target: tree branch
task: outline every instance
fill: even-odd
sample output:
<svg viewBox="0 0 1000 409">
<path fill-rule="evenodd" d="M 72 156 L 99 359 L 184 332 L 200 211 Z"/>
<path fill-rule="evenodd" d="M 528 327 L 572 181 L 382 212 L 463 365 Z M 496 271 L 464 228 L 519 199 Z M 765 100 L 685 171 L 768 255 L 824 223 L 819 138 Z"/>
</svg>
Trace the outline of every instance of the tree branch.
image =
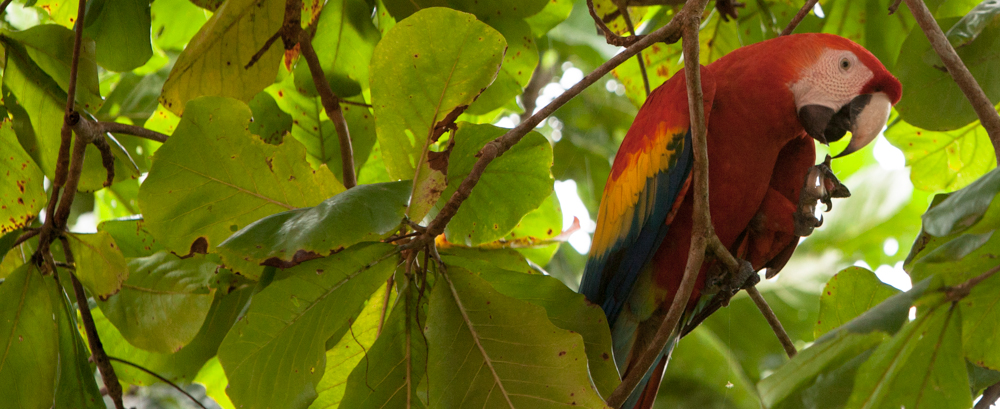
<svg viewBox="0 0 1000 409">
<path fill-rule="evenodd" d="M 754 285 L 745 289 L 771 327 L 781 344 L 789 358 L 792 358 L 798 353 L 792 341 L 785 331 L 782 325 L 763 297 Z"/>
<path fill-rule="evenodd" d="M 681 24 L 678 18 L 683 15 L 693 15 L 699 17 L 708 0 L 697 0 L 695 4 L 702 4 L 701 8 L 687 5 L 665 26 L 639 39 L 603 64 L 540 110 L 503 135 L 490 142 L 478 152 L 478 159 L 469 175 L 465 178 L 424 232 L 404 247 L 408 249 L 422 248 L 433 241 L 436 236 L 441 234 L 462 203 L 469 195 L 490 162 L 508 150 L 522 139 L 525 135 L 556 110 L 613 69 L 639 52 L 657 42 L 675 43 L 680 39 Z"/>
<path fill-rule="evenodd" d="M 975 79 L 971 74 L 954 49 L 922 0 L 906 0 L 906 3 L 917 22 L 944 63 L 948 72 L 970 102 L 983 126 L 986 130 L 994 147 L 996 156 L 1000 159 L 1000 116 Z"/>
<path fill-rule="evenodd" d="M 620 384 L 608 399 L 608 405 L 617 408 L 621 406 L 639 383 L 646 372 L 646 368 L 652 367 L 660 358 L 661 353 L 677 329 L 678 324 L 692 293 L 703 263 L 708 243 L 712 240 L 716 240 L 709 209 L 707 137 L 701 80 L 701 67 L 698 63 L 700 46 L 698 36 L 702 12 L 707 4 L 707 0 L 690 0 L 671 22 L 679 21 L 683 28 L 683 48 L 688 102 L 691 121 L 692 146 L 694 155 L 693 182 L 693 228 L 689 251 L 683 277 L 669 308 L 654 337 L 647 348 L 633 365 L 636 370 L 630 370 Z"/>
<path fill-rule="evenodd" d="M 618 36 L 613 32 L 607 26 L 601 17 L 597 15 L 596 11 L 593 4 L 593 0 L 587 0 L 587 5 L 591 16 L 597 26 L 599 31 L 604 35 L 608 44 L 619 46 L 631 46 L 642 38 L 634 35 L 627 37 Z M 624 13 L 624 9 L 620 9 Z"/>
<path fill-rule="evenodd" d="M 814 9 L 815 5 L 817 4 L 818 0 L 807 0 L 805 4 L 797 13 L 793 18 L 785 29 L 781 32 L 780 36 L 790 35 L 794 30 L 809 12 Z"/>
<path fill-rule="evenodd" d="M 147 129 L 142 127 L 115 122 L 98 122 L 101 133 L 110 133 L 125 134 L 139 137 L 163 143 L 167 140 L 169 136 L 158 132 Z"/>
<path fill-rule="evenodd" d="M 974 409 L 988 409 L 995 403 L 1000 399 L 1000 383 L 992 385 L 985 390 L 979 402 L 975 405 Z"/>
<path fill-rule="evenodd" d="M 113 399 L 116 409 L 124 409 L 121 385 L 104 349 L 96 329 L 83 286 L 77 278 L 75 271 L 71 271 L 70 275 L 80 313 L 93 359 L 101 374 L 109 396 Z M 67 264 L 76 265 L 68 242 L 65 238 L 61 238 Z"/>
<path fill-rule="evenodd" d="M 201 402 L 186 391 L 173 382 L 158 374 L 142 366 L 123 359 L 110 356 L 106 357 L 111 361 L 113 361 L 128 365 L 140 370 L 156 378 L 159 380 L 168 384 L 175 389 L 186 396 L 197 405 L 203 409 L 207 409 Z"/>
</svg>

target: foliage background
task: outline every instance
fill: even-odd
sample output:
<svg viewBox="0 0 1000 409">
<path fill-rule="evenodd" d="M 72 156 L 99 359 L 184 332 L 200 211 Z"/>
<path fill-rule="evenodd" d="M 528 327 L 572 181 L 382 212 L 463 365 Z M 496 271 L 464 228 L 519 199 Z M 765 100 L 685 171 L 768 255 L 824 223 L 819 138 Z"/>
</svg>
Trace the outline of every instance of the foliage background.
<svg viewBox="0 0 1000 409">
<path fill-rule="evenodd" d="M 145 276 L 149 283 L 126 281 L 130 286 L 168 289 L 182 294 L 168 302 L 175 318 L 158 323 L 153 312 L 117 305 L 130 287 L 107 299 L 94 298 L 97 325 L 109 354 L 141 362 L 180 384 L 207 403 L 233 407 L 225 393 L 226 332 L 238 316 L 260 312 L 244 306 L 269 273 L 239 259 L 247 254 L 237 239 L 215 250 L 223 240 L 258 219 L 294 207 L 311 206 L 344 190 L 335 126 L 323 110 L 303 60 L 275 46 L 249 71 L 236 74 L 227 58 L 238 58 L 240 67 L 280 25 L 283 2 L 158 0 L 94 1 L 88 6 L 86 59 L 77 100 L 98 120 L 130 123 L 172 135 L 170 146 L 125 135 L 116 138 L 135 163 L 118 158 L 116 184 L 100 190 L 100 161 L 86 164 L 81 193 L 75 202 L 70 224 L 85 248 L 117 243 L 121 254 L 102 265 L 100 274 L 118 274 L 117 278 L 98 276 L 88 288 L 94 297 L 114 293 L 119 287 L 102 290 L 100 284 Z M 418 178 L 385 188 L 397 193 L 361 197 L 397 198 L 442 188 L 447 199 L 471 168 L 477 148 L 502 133 L 519 122 L 526 107 L 541 107 L 619 51 L 596 33 L 583 0 L 519 1 L 522 11 L 468 2 L 330 0 L 324 5 L 309 3 L 303 11 L 303 24 L 317 23 L 316 48 L 335 93 L 342 98 L 373 104 L 374 108 L 344 104 L 361 185 Z M 992 144 L 905 7 L 889 17 L 889 1 L 823 0 L 796 30 L 844 35 L 868 48 L 903 82 L 904 96 L 875 146 L 833 163 L 838 176 L 852 190 L 853 198 L 836 202 L 823 227 L 804 241 L 780 276 L 759 286 L 800 350 L 811 345 L 821 333 L 821 293 L 834 274 L 852 265 L 870 269 L 883 282 L 907 291 L 915 281 L 903 266 L 934 193 L 959 190 L 997 166 Z M 476 192 L 448 227 L 447 239 L 457 245 L 544 242 L 520 253 L 573 290 L 578 285 L 600 197 L 614 154 L 645 95 L 637 63 L 632 59 L 560 109 L 523 142 L 489 168 Z M 58 104 L 71 36 L 76 0 L 14 1 L 6 10 L 0 37 L 5 49 L 3 152 L 30 156 L 32 191 L 16 194 L 35 198 L 34 215 L 43 207 L 42 175 L 52 175 L 55 130 L 63 115 Z M 789 361 L 752 303 L 741 295 L 681 342 L 669 366 L 658 401 L 659 407 L 762 407 L 757 384 Z M 280 186 L 300 195 L 278 205 L 246 199 L 226 214 L 238 214 L 198 231 L 210 238 L 211 254 L 178 261 L 162 249 L 186 255 L 192 240 L 176 231 L 201 227 L 175 223 L 172 206 L 190 203 L 183 186 L 198 185 L 198 173 L 185 171 L 204 162 L 234 170 L 260 156 L 285 176 L 311 178 L 326 191 Z M 379 285 L 393 271 L 387 268 L 356 291 L 372 297 L 341 309 L 351 325 L 327 328 L 326 370 L 311 407 L 336 407 L 341 399 L 365 400 L 343 392 L 356 365 L 378 365 L 363 357 L 374 344 L 378 307 L 388 300 Z M 926 2 L 993 102 L 1000 102 L 1000 6 L 988 1 L 951 0 Z M 437 97 L 443 71 L 412 73 L 401 56 L 443 58 L 427 66 L 455 65 L 472 93 L 489 86 L 482 95 L 455 93 L 444 104 L 468 105 L 455 132 L 425 149 L 444 152 L 454 139 L 445 185 L 420 160 L 428 124 L 424 104 L 410 111 L 395 93 Z M 736 21 L 723 22 L 716 10 L 707 11 L 701 31 L 703 65 L 738 47 L 777 36 L 801 5 L 796 2 L 749 0 Z M 134 406 L 191 407 L 182 397 L 139 371 L 115 364 Z M 653 87 L 682 68 L 679 45 L 658 44 L 643 53 Z M 392 27 L 422 7 L 445 4 L 476 16 L 419 14 L 429 20 L 406 35 L 388 36 Z M 677 9 L 673 6 L 632 7 L 640 34 L 664 25 Z M 354 228 L 368 237 L 331 237 L 349 245 L 384 238 L 396 227 L 384 217 Z M 245 34 L 204 24 L 238 15 L 231 10 L 264 7 Z M 10 278 L 34 251 L 30 240 L 6 253 L 0 266 L 0 278 Z M 969 363 L 974 395 L 997 380 L 997 373 Z M 444 301 L 402 288 L 388 298 L 415 297 L 418 318 L 425 303 L 442 306 Z M 884 290 L 884 298 L 894 293 L 860 269 L 844 271 L 842 277 Z M 433 197 L 426 205 L 405 209 L 416 222 L 442 205 Z M 463 49 L 463 40 L 504 43 L 506 55 L 486 48 Z M 428 374 L 455 370 L 431 349 Z M 563 243 L 546 242 L 572 226 L 575 217 L 582 227 Z M 997 255 L 1000 244 L 987 236 L 977 256 Z M 157 151 L 163 162 L 177 162 L 177 168 L 151 173 Z M 273 242 L 274 249 L 296 249 L 316 243 Z M 380 214 L 401 218 L 401 208 L 388 202 Z M 454 266 L 475 270 L 465 258 L 452 254 Z M 187 101 L 201 95 L 225 95 L 248 103 L 218 98 Z M 511 295 L 509 309 L 531 305 Z M 241 151 L 241 161 L 227 162 L 229 151 Z M 330 256 L 329 269 L 349 262 Z M 5 205 L 14 186 L 3 182 Z M 278 282 L 295 275 L 294 269 L 279 273 Z M 221 262 L 242 276 L 215 269 Z M 484 273 L 497 292 L 510 295 Z M 427 26 L 452 27 L 458 31 L 430 30 Z M 218 194 L 209 186 L 195 196 Z M 275 254 L 252 254 L 259 262 Z M 206 64 L 204 55 L 223 56 Z"/>
</svg>

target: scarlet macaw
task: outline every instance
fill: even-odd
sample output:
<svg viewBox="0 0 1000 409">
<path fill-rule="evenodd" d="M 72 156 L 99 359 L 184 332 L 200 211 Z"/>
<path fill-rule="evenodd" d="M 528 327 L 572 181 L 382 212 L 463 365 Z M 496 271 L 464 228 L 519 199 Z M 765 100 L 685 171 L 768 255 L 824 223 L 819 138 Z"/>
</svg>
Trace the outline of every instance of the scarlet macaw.
<svg viewBox="0 0 1000 409">
<path fill-rule="evenodd" d="M 785 264 L 801 237 L 820 224 L 809 211 L 819 198 L 842 193 L 832 173 L 815 172 L 815 146 L 810 137 L 824 144 L 841 139 L 848 130 L 853 136 L 842 156 L 862 148 L 875 138 L 886 123 L 891 108 L 901 97 L 901 85 L 869 51 L 845 38 L 826 34 L 801 34 L 782 37 L 743 47 L 701 68 L 707 135 L 711 218 L 718 238 L 738 257 L 748 261 L 755 271 L 768 267 L 770 276 Z M 702 319 L 710 297 L 703 297 L 709 261 L 703 265 L 685 314 L 654 368 L 632 368 L 632 363 L 647 347 L 670 304 L 682 277 L 689 249 L 692 226 L 692 194 L 690 184 L 693 159 L 685 77 L 683 70 L 652 92 L 635 119 L 616 156 L 598 213 L 597 227 L 579 292 L 603 308 L 611 327 L 615 359 L 622 376 L 633 369 L 645 371 L 645 383 L 636 388 L 624 407 L 651 407 L 670 352 L 686 325 L 695 325 Z"/>
</svg>

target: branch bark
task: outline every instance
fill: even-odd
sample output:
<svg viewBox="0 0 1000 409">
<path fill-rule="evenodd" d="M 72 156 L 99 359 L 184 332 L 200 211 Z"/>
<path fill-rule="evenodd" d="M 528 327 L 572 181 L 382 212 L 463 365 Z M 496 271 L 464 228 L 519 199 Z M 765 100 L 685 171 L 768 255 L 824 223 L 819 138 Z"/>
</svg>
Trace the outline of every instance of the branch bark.
<svg viewBox="0 0 1000 409">
<path fill-rule="evenodd" d="M 71 271 L 70 275 L 76 298 L 93 360 L 101 373 L 105 386 L 117 409 L 124 409 L 121 385 L 105 351 L 96 329 L 83 286 L 77 278 L 75 271 Z M 67 263 L 75 264 L 67 239 L 61 238 Z"/>
<path fill-rule="evenodd" d="M 712 239 L 717 240 L 712 227 L 709 209 L 707 137 L 701 80 L 698 32 L 701 20 L 701 13 L 708 4 L 705 0 L 690 0 L 671 22 L 680 21 L 683 31 L 683 48 L 694 158 L 693 179 L 693 228 L 690 247 L 683 277 L 666 314 L 648 348 L 633 365 L 637 368 L 648 368 L 655 364 L 663 350 L 677 329 L 678 324 L 692 293 L 704 260 L 707 246 Z M 608 399 L 608 405 L 617 408 L 621 406 L 639 383 L 647 370 L 639 369 L 629 371 L 625 378 Z"/>
<path fill-rule="evenodd" d="M 948 72 L 970 102 L 977 115 L 987 132 L 994 147 L 996 156 L 1000 159 L 1000 116 L 975 79 L 955 51 L 924 2 L 920 0 L 906 0 L 906 3 L 917 22 L 944 63 Z"/>
<path fill-rule="evenodd" d="M 792 341 L 784 329 L 782 325 L 759 291 L 754 286 L 750 286 L 746 290 L 771 327 L 781 344 L 789 358 L 792 358 L 798 353 Z"/>
<path fill-rule="evenodd" d="M 791 34 L 797 26 L 804 18 L 815 6 L 818 2 L 818 0 L 808 0 L 805 5 L 801 8 L 793 18 L 785 29 L 781 32 L 780 36 L 783 36 Z"/>
<path fill-rule="evenodd" d="M 975 405 L 974 409 L 989 409 L 1000 397 L 1000 383 L 992 385 L 985 390 L 979 402 Z"/>
<path fill-rule="evenodd" d="M 97 122 L 101 133 L 112 133 L 125 134 L 144 138 L 162 143 L 166 142 L 169 136 L 161 133 L 137 126 L 113 122 Z"/>
</svg>

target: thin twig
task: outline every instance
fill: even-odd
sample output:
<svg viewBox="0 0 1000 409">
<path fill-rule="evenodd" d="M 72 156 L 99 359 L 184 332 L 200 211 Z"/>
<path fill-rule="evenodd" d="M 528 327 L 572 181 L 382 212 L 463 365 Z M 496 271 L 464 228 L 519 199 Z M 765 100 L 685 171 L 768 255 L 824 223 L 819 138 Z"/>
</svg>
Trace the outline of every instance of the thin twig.
<svg viewBox="0 0 1000 409">
<path fill-rule="evenodd" d="M 639 66 L 644 85 L 645 95 L 648 97 L 651 91 L 645 63 L 643 57 L 641 50 L 636 56 Z M 620 8 L 623 18 L 632 37 L 636 37 L 636 32 L 628 11 L 627 7 Z"/>
<path fill-rule="evenodd" d="M 781 32 L 780 36 L 790 35 L 798 25 L 811 10 L 813 10 L 818 0 L 808 0 L 805 5 L 801 8 L 793 18 L 785 29 Z"/>
<path fill-rule="evenodd" d="M 370 108 L 374 107 L 370 104 L 368 104 L 363 102 L 359 102 L 351 101 L 345 99 L 339 98 L 339 102 L 346 105 L 350 105 L 362 107 Z"/>
<path fill-rule="evenodd" d="M 597 15 L 596 11 L 593 4 L 593 0 L 587 0 L 587 5 L 592 18 L 600 31 L 605 37 L 608 44 L 627 47 L 636 43 L 641 37 L 634 35 L 627 37 L 623 37 L 616 34 L 607 26 L 601 17 Z"/>
<path fill-rule="evenodd" d="M 356 186 L 357 182 L 354 165 L 353 150 L 348 127 L 340 105 L 340 99 L 333 92 L 327 80 L 311 43 L 312 39 L 307 31 L 300 30 L 299 37 L 300 50 L 307 63 L 314 81 L 317 92 L 320 96 L 322 104 L 328 116 L 335 126 L 339 138 L 343 173 L 343 181 L 345 188 L 349 189 Z"/>
<path fill-rule="evenodd" d="M 99 125 L 102 132 L 124 134 L 135 136 L 163 143 L 167 140 L 169 136 L 161 133 L 137 126 L 114 122 L 98 122 Z"/>
<path fill-rule="evenodd" d="M 707 137 L 701 80 L 701 73 L 698 32 L 701 20 L 701 13 L 707 5 L 707 0 L 690 0 L 671 22 L 679 21 L 683 28 L 683 50 L 688 102 L 691 121 L 692 147 L 694 156 L 693 181 L 693 209 L 697 209 L 692 215 L 694 220 L 689 251 L 683 276 L 669 308 L 654 337 L 648 347 L 632 365 L 633 369 L 628 372 L 622 382 L 607 400 L 608 405 L 614 408 L 620 407 L 640 382 L 646 372 L 646 368 L 652 367 L 658 361 L 663 350 L 675 332 L 692 293 L 705 256 L 707 245 L 715 236 L 711 223 L 709 210 Z"/>
<path fill-rule="evenodd" d="M 8 6 L 12 1 L 13 0 L 4 0 L 0 6 L 0 17 L 3 14 Z"/>
<path fill-rule="evenodd" d="M 1000 399 L 1000 383 L 992 385 L 985 390 L 979 402 L 975 405 L 974 409 L 988 409 L 995 403 Z"/>
<path fill-rule="evenodd" d="M 925 4 L 922 0 L 906 0 L 906 4 L 929 40 L 932 46 L 943 61 L 948 72 L 970 102 L 983 126 L 986 130 L 994 147 L 996 156 L 1000 159 L 1000 116 L 975 79 L 962 61 Z"/>
<path fill-rule="evenodd" d="M 444 205 L 438 215 L 427 227 L 425 232 L 406 245 L 406 249 L 423 248 L 445 229 L 444 228 L 454 215 L 464 200 L 466 200 L 490 162 L 508 150 L 556 110 L 616 67 L 635 55 L 641 50 L 659 42 L 674 43 L 680 39 L 681 25 L 676 15 L 667 25 L 643 37 L 617 54 L 560 95 L 547 105 L 506 133 L 485 145 L 477 154 L 478 159 L 472 170 Z M 691 12 L 686 5 L 678 15 L 699 15 L 704 8 L 694 11 L 697 6 L 691 6 Z M 707 0 L 698 0 L 695 4 L 707 4 Z"/>
<path fill-rule="evenodd" d="M 27 229 L 22 235 L 17 238 L 11 247 L 12 248 L 16 247 L 21 244 L 35 236 L 39 234 L 41 230 L 39 229 Z"/>
<path fill-rule="evenodd" d="M 790 359 L 798 353 L 792 341 L 784 329 L 782 325 L 759 291 L 758 291 L 754 285 L 745 289 L 751 298 L 764 316 L 770 326 Z"/>
<path fill-rule="evenodd" d="M 903 0 L 894 0 L 892 4 L 889 6 L 888 11 L 889 15 L 893 15 L 898 9 L 902 1 Z"/>
<path fill-rule="evenodd" d="M 207 409 L 200 401 L 191 395 L 185 390 L 166 378 L 142 366 L 126 360 L 108 355 L 109 360 L 131 366 L 144 372 L 156 378 L 161 381 L 166 383 L 189 398 L 193 402 L 203 409 Z"/>
<path fill-rule="evenodd" d="M 74 270 L 70 275 L 76 298 L 92 355 L 92 359 L 101 373 L 105 386 L 117 409 L 124 409 L 121 385 L 107 355 L 97 332 L 84 289 L 77 277 Z M 73 256 L 67 239 L 61 236 L 66 262 L 70 264 L 75 264 Z"/>
</svg>

